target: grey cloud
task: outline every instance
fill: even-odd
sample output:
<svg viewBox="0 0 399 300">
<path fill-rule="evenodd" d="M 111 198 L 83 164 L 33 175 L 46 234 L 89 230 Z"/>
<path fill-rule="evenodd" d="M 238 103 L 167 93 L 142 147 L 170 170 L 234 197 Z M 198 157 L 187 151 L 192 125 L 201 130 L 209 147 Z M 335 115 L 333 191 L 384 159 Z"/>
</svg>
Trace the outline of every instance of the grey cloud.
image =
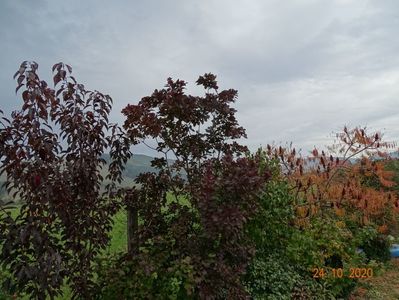
<svg viewBox="0 0 399 300">
<path fill-rule="evenodd" d="M 397 30 L 399 19 L 399 4 L 395 1 L 288 1 L 273 0 L 263 1 L 157 1 L 16 1 L 5 0 L 0 5 L 0 60 L 2 68 L 0 75 L 0 106 L 7 111 L 16 108 L 15 85 L 11 77 L 22 60 L 31 59 L 39 63 L 42 77 L 51 82 L 51 66 L 60 60 L 73 65 L 75 76 L 89 88 L 101 90 L 114 98 L 113 121 L 122 122 L 121 109 L 164 85 L 168 76 L 189 81 L 188 92 L 203 93 L 194 83 L 198 76 L 206 72 L 217 73 L 221 88 L 235 88 L 240 92 L 237 104 L 239 121 L 247 128 L 249 139 L 245 142 L 252 148 L 274 141 L 290 141 L 307 150 L 319 143 L 329 142 L 329 133 L 347 124 L 386 128 L 388 138 L 395 139 L 399 137 L 397 112 L 399 69 Z"/>
</svg>

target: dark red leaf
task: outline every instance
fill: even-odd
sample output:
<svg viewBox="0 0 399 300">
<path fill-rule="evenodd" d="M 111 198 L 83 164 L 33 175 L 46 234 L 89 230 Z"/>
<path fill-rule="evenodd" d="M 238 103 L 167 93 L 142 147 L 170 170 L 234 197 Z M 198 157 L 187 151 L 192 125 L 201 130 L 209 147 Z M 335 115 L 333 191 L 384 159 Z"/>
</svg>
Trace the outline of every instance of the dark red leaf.
<svg viewBox="0 0 399 300">
<path fill-rule="evenodd" d="M 61 81 L 61 77 L 59 73 L 58 73 L 53 77 L 54 85 L 55 86 Z"/>
<path fill-rule="evenodd" d="M 62 66 L 62 63 L 58 63 L 54 64 L 52 68 L 52 72 L 54 72 L 57 68 L 58 72 L 61 68 Z"/>
<path fill-rule="evenodd" d="M 27 102 L 29 100 L 30 94 L 26 89 L 22 94 L 22 97 L 25 102 Z"/>
<path fill-rule="evenodd" d="M 16 89 L 15 92 L 17 93 L 19 89 L 23 86 L 25 85 L 23 84 L 19 84 Z"/>
<path fill-rule="evenodd" d="M 72 73 L 72 67 L 70 65 L 66 64 L 67 70 L 68 68 L 69 73 Z"/>
<path fill-rule="evenodd" d="M 22 83 L 25 78 L 25 76 L 24 75 L 20 75 L 17 80 L 18 85 L 19 84 L 23 84 Z"/>
</svg>

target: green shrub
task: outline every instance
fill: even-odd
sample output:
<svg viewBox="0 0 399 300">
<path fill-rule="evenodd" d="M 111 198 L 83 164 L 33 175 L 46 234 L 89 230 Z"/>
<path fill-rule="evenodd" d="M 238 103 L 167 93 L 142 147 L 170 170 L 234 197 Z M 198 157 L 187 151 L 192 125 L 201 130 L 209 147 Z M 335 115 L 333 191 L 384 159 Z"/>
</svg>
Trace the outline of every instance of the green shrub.
<svg viewBox="0 0 399 300">
<path fill-rule="evenodd" d="M 307 299 L 327 296 L 329 292 L 322 284 L 311 277 L 310 266 L 314 266 L 322 262 L 319 249 L 311 235 L 305 233 L 292 225 L 295 218 L 293 196 L 290 191 L 290 186 L 281 176 L 278 163 L 274 160 L 268 160 L 264 158 L 263 162 L 272 172 L 272 179 L 259 195 L 258 203 L 259 207 L 257 215 L 246 227 L 248 234 L 256 246 L 256 255 L 249 266 L 243 280 L 248 291 L 253 299 L 295 299 L 303 295 Z"/>
<path fill-rule="evenodd" d="M 300 278 L 300 275 L 296 273 L 294 269 L 290 266 L 287 263 L 280 255 L 272 255 L 268 257 L 258 257 L 253 260 L 248 270 L 248 275 L 247 288 L 251 296 L 255 299 L 290 299 L 291 295 L 291 291 L 294 287 L 296 283 Z"/>
<path fill-rule="evenodd" d="M 12 292 L 7 289 L 6 284 L 7 279 L 10 277 L 9 275 L 4 269 L 0 268 L 0 300 L 8 300 L 12 299 L 11 293 Z"/>
<path fill-rule="evenodd" d="M 382 235 L 379 235 L 369 240 L 364 243 L 361 247 L 363 249 L 366 256 L 368 260 L 373 260 L 383 262 L 387 262 L 391 259 L 390 248 L 390 242 L 387 237 Z"/>
<path fill-rule="evenodd" d="M 374 231 L 359 230 L 355 231 L 345 225 L 346 219 L 338 217 L 334 213 L 312 216 L 307 227 L 300 229 L 293 225 L 295 218 L 293 197 L 289 185 L 280 174 L 278 164 L 274 161 L 264 159 L 264 163 L 273 171 L 273 178 L 259 195 L 259 208 L 257 216 L 247 225 L 247 232 L 256 246 L 256 255 L 247 269 L 247 274 L 243 277 L 247 290 L 254 299 L 315 299 L 339 297 L 346 297 L 356 286 L 356 280 L 347 277 L 339 278 L 328 276 L 319 279 L 313 278 L 312 268 L 324 268 L 331 276 L 331 268 L 341 267 L 346 270 L 354 266 L 361 266 L 365 264 L 364 256 L 356 251 L 359 245 L 364 241 L 374 237 Z"/>
<path fill-rule="evenodd" d="M 194 272 L 190 257 L 185 257 L 183 260 L 173 261 L 173 253 L 170 255 L 160 252 L 156 253 L 156 248 L 153 248 L 150 254 L 145 249 L 143 253 L 133 258 L 129 258 L 123 253 L 101 258 L 97 262 L 97 270 L 98 278 L 96 294 L 96 299 L 118 300 L 123 299 L 191 299 L 194 289 Z"/>
</svg>

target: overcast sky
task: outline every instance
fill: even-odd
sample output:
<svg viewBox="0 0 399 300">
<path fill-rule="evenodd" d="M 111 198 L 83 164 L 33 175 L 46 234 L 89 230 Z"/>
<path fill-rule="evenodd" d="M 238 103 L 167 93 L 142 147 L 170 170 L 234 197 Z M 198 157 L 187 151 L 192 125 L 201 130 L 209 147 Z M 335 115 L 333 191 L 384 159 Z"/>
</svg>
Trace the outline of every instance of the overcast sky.
<svg viewBox="0 0 399 300">
<path fill-rule="evenodd" d="M 51 66 L 60 61 L 72 65 L 75 77 L 89 89 L 96 89 L 108 94 L 114 99 L 112 120 L 122 123 L 121 109 L 129 103 L 136 103 L 157 88 L 162 88 L 168 76 L 188 81 L 188 92 L 196 94 L 202 92 L 194 85 L 198 76 L 208 72 L 217 74 L 220 88 L 238 89 L 239 95 L 236 105 L 240 124 L 247 129 L 248 138 L 245 142 L 252 149 L 273 142 L 290 142 L 307 151 L 315 145 L 329 144 L 330 134 L 346 125 L 360 125 L 385 132 L 386 140 L 399 141 L 399 1 L 302 0 L 190 1 L 186 0 L 176 1 L 89 1 L 1 0 L 0 5 L 0 108 L 8 112 L 19 107 L 22 100 L 15 93 L 15 82 L 11 78 L 23 60 L 33 60 L 39 63 L 39 75 L 51 83 Z"/>
</svg>

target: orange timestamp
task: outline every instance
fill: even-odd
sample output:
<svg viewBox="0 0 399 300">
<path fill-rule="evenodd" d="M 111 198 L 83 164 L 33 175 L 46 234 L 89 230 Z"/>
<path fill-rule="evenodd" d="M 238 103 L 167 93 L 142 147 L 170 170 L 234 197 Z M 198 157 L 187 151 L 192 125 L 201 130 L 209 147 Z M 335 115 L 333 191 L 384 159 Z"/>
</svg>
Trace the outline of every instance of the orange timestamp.
<svg viewBox="0 0 399 300">
<path fill-rule="evenodd" d="M 356 279 L 365 278 L 369 278 L 373 277 L 374 273 L 372 268 L 350 268 L 347 271 L 342 268 L 333 268 L 329 269 L 325 268 L 313 268 L 312 270 L 313 278 L 320 278 L 322 279 L 328 276 L 332 276 L 334 278 L 349 278 Z"/>
</svg>

